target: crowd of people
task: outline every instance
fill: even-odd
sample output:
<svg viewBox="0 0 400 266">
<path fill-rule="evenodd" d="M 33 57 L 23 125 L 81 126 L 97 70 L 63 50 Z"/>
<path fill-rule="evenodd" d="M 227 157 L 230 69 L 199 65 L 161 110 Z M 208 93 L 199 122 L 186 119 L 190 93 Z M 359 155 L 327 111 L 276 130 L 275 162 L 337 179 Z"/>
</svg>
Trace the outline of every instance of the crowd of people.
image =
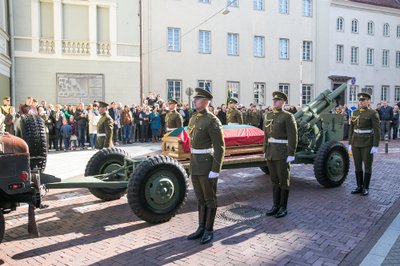
<svg viewBox="0 0 400 266">
<path fill-rule="evenodd" d="M 75 106 L 71 105 L 49 104 L 43 99 L 40 103 L 32 97 L 27 97 L 24 103 L 19 105 L 17 109 L 10 105 L 11 97 L 3 97 L 3 104 L 1 108 L 0 130 L 15 134 L 15 122 L 20 114 L 35 114 L 40 116 L 45 122 L 49 150 L 61 150 L 94 149 L 96 141 L 97 125 L 101 115 L 98 110 L 99 104 L 95 101 L 89 104 L 79 103 Z M 114 145 L 125 144 L 131 144 L 137 142 L 159 142 L 167 130 L 165 118 L 168 111 L 168 103 L 163 100 L 159 94 L 150 93 L 142 105 L 124 105 L 119 102 L 111 102 L 108 110 L 109 114 L 114 121 L 113 140 Z M 248 124 L 262 129 L 264 115 L 272 110 L 270 106 L 266 108 L 252 103 L 247 107 L 235 102 L 216 106 L 209 106 L 209 111 L 214 113 L 219 119 L 222 125 L 229 124 L 229 109 L 235 109 L 241 116 L 240 124 Z M 387 102 L 377 103 L 376 109 L 379 113 L 381 124 L 381 138 L 397 139 L 399 128 L 399 105 L 389 106 Z M 337 106 L 335 112 L 342 115 L 344 119 L 344 139 L 348 139 L 349 122 L 353 111 L 345 106 Z M 177 110 L 183 119 L 183 126 L 187 126 L 192 113 L 189 104 L 181 104 L 177 103 Z M 287 105 L 285 109 L 294 115 L 302 106 Z"/>
</svg>

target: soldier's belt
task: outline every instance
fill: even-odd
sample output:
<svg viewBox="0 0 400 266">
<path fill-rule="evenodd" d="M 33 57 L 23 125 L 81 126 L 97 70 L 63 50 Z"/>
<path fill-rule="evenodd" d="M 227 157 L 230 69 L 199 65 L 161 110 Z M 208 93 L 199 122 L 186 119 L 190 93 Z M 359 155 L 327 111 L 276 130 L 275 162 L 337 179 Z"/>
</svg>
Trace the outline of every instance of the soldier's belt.
<svg viewBox="0 0 400 266">
<path fill-rule="evenodd" d="M 239 125 L 239 123 L 235 123 L 229 122 L 228 125 Z"/>
<path fill-rule="evenodd" d="M 363 130 L 359 129 L 355 129 L 354 132 L 358 134 L 368 134 L 373 132 L 372 129 L 367 129 Z"/>
<path fill-rule="evenodd" d="M 288 140 L 286 139 L 282 139 L 268 138 L 268 142 L 271 143 L 287 144 L 288 144 Z"/>
<path fill-rule="evenodd" d="M 172 131 L 178 128 L 168 128 L 165 130 L 170 131 Z"/>
<path fill-rule="evenodd" d="M 97 133 L 97 137 L 104 137 L 107 135 L 104 133 Z"/>
<path fill-rule="evenodd" d="M 197 149 L 191 148 L 191 154 L 210 154 L 214 152 L 214 149 L 213 148 L 203 149 Z"/>
</svg>

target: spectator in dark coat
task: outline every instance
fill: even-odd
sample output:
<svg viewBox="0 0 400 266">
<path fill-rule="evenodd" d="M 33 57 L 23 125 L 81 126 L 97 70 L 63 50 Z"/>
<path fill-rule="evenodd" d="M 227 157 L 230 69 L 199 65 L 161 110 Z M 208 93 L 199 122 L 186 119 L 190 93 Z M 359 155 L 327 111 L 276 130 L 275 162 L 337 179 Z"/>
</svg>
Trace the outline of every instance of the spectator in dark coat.
<svg viewBox="0 0 400 266">
<path fill-rule="evenodd" d="M 66 151 L 70 149 L 70 140 L 72 133 L 72 127 L 68 124 L 66 119 L 64 118 L 62 121 L 62 125 L 60 129 L 60 134 L 62 137 L 64 144 L 64 151 Z"/>
<path fill-rule="evenodd" d="M 390 107 L 386 101 L 384 101 L 378 112 L 381 123 L 381 140 L 384 140 L 386 134 L 387 134 L 389 139 L 391 138 L 390 134 L 391 124 L 393 120 L 393 109 L 391 106 Z"/>
<path fill-rule="evenodd" d="M 87 133 L 88 121 L 88 114 L 84 107 L 84 103 L 79 103 L 75 112 L 73 116 L 75 121 L 76 121 L 78 128 L 78 143 L 80 148 L 84 149 L 85 147 Z"/>
<path fill-rule="evenodd" d="M 224 104 L 221 105 L 221 109 L 218 113 L 217 116 L 222 124 L 222 125 L 226 125 L 227 124 L 226 113 L 226 105 Z"/>
</svg>

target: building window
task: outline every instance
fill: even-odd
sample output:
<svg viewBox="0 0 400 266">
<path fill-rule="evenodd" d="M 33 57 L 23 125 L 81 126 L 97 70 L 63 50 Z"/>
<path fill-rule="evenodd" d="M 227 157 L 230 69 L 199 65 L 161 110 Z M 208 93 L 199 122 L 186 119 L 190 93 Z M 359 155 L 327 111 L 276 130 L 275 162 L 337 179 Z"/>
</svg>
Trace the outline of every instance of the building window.
<svg viewBox="0 0 400 266">
<path fill-rule="evenodd" d="M 389 50 L 384 49 L 382 55 L 382 66 L 384 67 L 388 67 L 389 65 L 389 52 L 390 54 Z"/>
<path fill-rule="evenodd" d="M 200 30 L 199 33 L 199 53 L 208 54 L 212 53 L 211 52 L 211 32 L 209 31 L 204 31 Z"/>
<path fill-rule="evenodd" d="M 382 86 L 381 91 L 381 101 L 388 101 L 389 99 L 389 86 Z"/>
<path fill-rule="evenodd" d="M 279 42 L 279 58 L 282 59 L 289 59 L 289 39 L 280 39 Z"/>
<path fill-rule="evenodd" d="M 312 85 L 302 85 L 302 104 L 308 104 L 311 100 L 312 89 Z"/>
<path fill-rule="evenodd" d="M 286 83 L 280 83 L 279 86 L 278 90 L 281 92 L 285 93 L 288 97 L 289 99 L 289 89 L 290 85 Z"/>
<path fill-rule="evenodd" d="M 303 16 L 307 17 L 311 17 L 312 15 L 312 0 L 303 0 Z"/>
<path fill-rule="evenodd" d="M 350 86 L 349 97 L 349 102 L 355 102 L 353 103 L 357 102 L 357 96 L 358 86 L 356 85 L 352 85 Z"/>
<path fill-rule="evenodd" d="M 260 11 L 264 10 L 264 0 L 253 0 L 253 6 L 254 10 L 258 10 Z"/>
<path fill-rule="evenodd" d="M 257 105 L 261 104 L 262 105 L 266 104 L 265 103 L 265 83 L 257 82 L 254 83 L 253 98 L 253 103 L 255 103 Z"/>
<path fill-rule="evenodd" d="M 339 31 L 345 31 L 343 30 L 344 28 L 344 19 L 342 17 L 338 17 L 336 23 L 336 30 Z"/>
<path fill-rule="evenodd" d="M 373 21 L 369 21 L 367 25 L 367 34 L 370 35 L 374 35 L 375 30 L 374 23 Z"/>
<path fill-rule="evenodd" d="M 374 99 L 373 94 L 373 86 L 366 86 L 360 90 L 362 91 L 360 92 L 364 92 L 369 94 L 370 96 L 371 94 L 371 102 L 373 102 L 373 97 Z"/>
<path fill-rule="evenodd" d="M 167 83 L 168 89 L 167 87 L 168 93 L 167 91 L 168 99 L 169 100 L 173 99 L 179 102 L 180 100 L 181 102 L 181 95 L 182 81 L 180 80 L 168 80 Z"/>
<path fill-rule="evenodd" d="M 351 47 L 351 64 L 358 64 L 359 50 L 359 48 L 357 47 Z"/>
<path fill-rule="evenodd" d="M 254 56 L 257 57 L 264 57 L 265 55 L 265 40 L 263 36 L 254 36 Z"/>
<path fill-rule="evenodd" d="M 343 45 L 337 45 L 336 48 L 336 62 L 339 63 L 343 63 L 343 59 L 344 47 Z"/>
<path fill-rule="evenodd" d="M 238 7 L 239 5 L 239 0 L 227 0 L 227 5 L 231 7 Z"/>
<path fill-rule="evenodd" d="M 400 102 L 400 86 L 395 86 L 394 101 L 396 102 Z"/>
<path fill-rule="evenodd" d="M 198 87 L 208 91 L 211 92 L 212 92 L 212 81 L 210 80 L 198 80 Z"/>
<path fill-rule="evenodd" d="M 351 29 L 352 33 L 358 33 L 359 31 L 359 23 L 357 19 L 353 19 L 352 22 L 352 27 Z"/>
<path fill-rule="evenodd" d="M 400 25 L 397 25 L 397 38 L 400 38 Z"/>
<path fill-rule="evenodd" d="M 289 8 L 288 4 L 288 0 L 279 0 L 279 13 L 284 14 L 288 14 Z"/>
<path fill-rule="evenodd" d="M 240 91 L 240 82 L 233 81 L 229 81 L 227 82 L 228 94 L 228 99 L 232 97 L 239 99 Z"/>
<path fill-rule="evenodd" d="M 383 26 L 383 36 L 385 37 L 389 37 L 390 35 L 390 28 L 388 23 L 385 23 Z"/>
<path fill-rule="evenodd" d="M 370 48 L 367 48 L 367 65 L 373 65 L 374 63 L 374 49 Z"/>
<path fill-rule="evenodd" d="M 199 0 L 200 3 L 210 3 L 210 0 Z"/>
<path fill-rule="evenodd" d="M 168 51 L 179 52 L 180 52 L 180 29 L 178 28 L 168 28 Z"/>
<path fill-rule="evenodd" d="M 235 33 L 228 33 L 227 46 L 228 55 L 239 55 L 238 48 L 238 41 L 239 35 Z"/>
<path fill-rule="evenodd" d="M 305 61 L 311 61 L 312 59 L 312 42 L 310 41 L 303 41 L 303 52 L 302 59 Z"/>
<path fill-rule="evenodd" d="M 396 51 L 396 67 L 399 68 L 400 68 L 400 51 Z"/>
</svg>

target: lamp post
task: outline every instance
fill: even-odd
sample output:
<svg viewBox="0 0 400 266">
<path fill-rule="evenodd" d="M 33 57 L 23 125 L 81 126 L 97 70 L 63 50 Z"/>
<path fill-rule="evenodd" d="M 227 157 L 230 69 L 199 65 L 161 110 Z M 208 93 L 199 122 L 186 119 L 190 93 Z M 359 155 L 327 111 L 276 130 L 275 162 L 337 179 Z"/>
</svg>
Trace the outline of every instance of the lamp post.
<svg viewBox="0 0 400 266">
<path fill-rule="evenodd" d="M 140 52 L 139 50 L 140 56 L 140 103 L 142 106 L 143 102 L 143 53 L 142 48 L 143 44 L 142 27 L 142 0 L 139 0 L 139 28 L 140 34 L 139 38 L 140 44 Z"/>
</svg>

